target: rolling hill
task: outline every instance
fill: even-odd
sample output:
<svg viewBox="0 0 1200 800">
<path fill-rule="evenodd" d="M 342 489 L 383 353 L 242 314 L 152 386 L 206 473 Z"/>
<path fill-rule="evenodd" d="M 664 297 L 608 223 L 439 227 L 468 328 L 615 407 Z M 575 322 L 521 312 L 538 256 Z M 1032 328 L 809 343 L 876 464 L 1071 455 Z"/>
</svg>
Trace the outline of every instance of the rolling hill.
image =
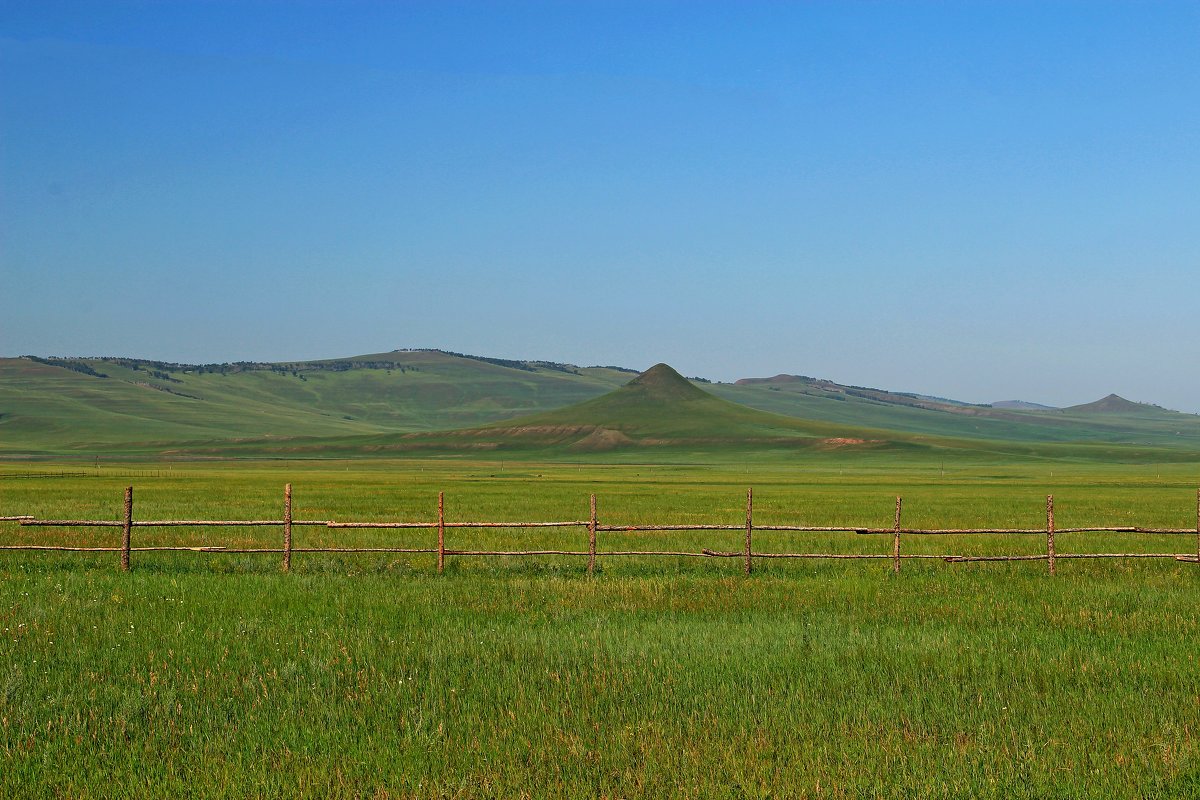
<svg viewBox="0 0 1200 800">
<path fill-rule="evenodd" d="M 239 455 L 269 455 L 287 457 L 379 455 L 384 456 L 478 456 L 542 460 L 571 459 L 608 454 L 617 459 L 652 463 L 694 459 L 766 457 L 811 462 L 833 458 L 885 464 L 938 459 L 992 464 L 1031 459 L 1149 462 L 1195 460 L 1199 454 L 1194 450 L 1098 443 L 1022 442 L 923 434 L 806 419 L 771 413 L 722 399 L 690 382 L 665 364 L 659 364 L 610 393 L 566 407 L 472 428 L 417 433 L 276 440 L 252 440 L 213 447 L 184 446 L 173 453 L 180 456 Z"/>
<path fill-rule="evenodd" d="M 1200 452 L 1200 416 L 1171 411 L 1152 405 L 1127 401 L 1113 395 L 1099 402 L 1063 409 L 1001 407 L 969 404 L 932 397 L 848 386 L 799 376 L 778 376 L 766 379 L 752 379 L 710 387 L 720 397 L 758 409 L 801 418 L 935 436 L 1031 443 L 1087 443 L 1187 449 Z"/>
<path fill-rule="evenodd" d="M 296 457 L 322 454 L 427 455 L 490 455 L 500 457 L 551 459 L 609 452 L 630 454 L 635 458 L 672 458 L 689 454 L 711 455 L 753 452 L 807 452 L 852 449 L 858 451 L 924 447 L 911 436 L 889 437 L 888 432 L 794 418 L 753 409 L 719 398 L 699 387 L 665 364 L 659 364 L 602 396 L 558 409 L 471 428 L 400 434 L 278 440 L 248 440 L 215 448 L 187 445 L 174 452 L 183 456 L 217 455 L 232 450 L 244 454 L 268 454 Z"/>
<path fill-rule="evenodd" d="M 190 365 L 121 358 L 85 359 L 0 359 L 0 454 L 61 454 L 120 451 L 155 453 L 183 442 L 223 442 L 250 438 L 337 437 L 466 427 L 567 405 L 602 394 L 628 380 L 634 370 L 489 359 L 429 350 L 413 350 L 322 361 L 269 364 L 254 363 Z"/>
<path fill-rule="evenodd" d="M 923 395 L 892 392 L 791 375 L 698 386 L 661 364 L 630 382 L 635 370 L 488 358 L 429 350 L 400 350 L 341 359 L 299 362 L 190 365 L 126 358 L 0 359 L 0 457 L 108 454 L 320 452 L 521 448 L 563 449 L 574 453 L 657 447 L 812 446 L 823 440 L 875 442 L 870 447 L 947 445 L 991 451 L 998 445 L 1087 445 L 1172 451 L 1176 457 L 1200 453 L 1200 418 L 1115 397 L 1065 409 L 983 406 Z"/>
<path fill-rule="evenodd" d="M 408 442 L 436 442 L 448 446 L 462 442 L 478 447 L 559 447 L 582 453 L 636 447 L 744 447 L 753 446 L 838 447 L 842 446 L 875 447 L 890 443 L 875 430 L 869 440 L 859 428 L 794 418 L 753 409 L 718 397 L 692 383 L 666 364 L 658 364 L 606 395 L 559 409 L 472 429 L 404 437 Z"/>
</svg>

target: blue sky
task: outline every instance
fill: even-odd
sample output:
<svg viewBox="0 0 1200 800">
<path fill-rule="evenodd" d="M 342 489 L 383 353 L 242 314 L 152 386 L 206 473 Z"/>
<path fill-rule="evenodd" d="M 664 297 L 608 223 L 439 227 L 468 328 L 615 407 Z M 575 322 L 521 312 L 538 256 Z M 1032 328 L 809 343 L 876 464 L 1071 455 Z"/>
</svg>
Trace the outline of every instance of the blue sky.
<svg viewBox="0 0 1200 800">
<path fill-rule="evenodd" d="M 286 360 L 429 346 L 487 355 L 643 367 L 665 360 L 687 374 L 725 380 L 787 372 L 981 402 L 1018 398 L 1065 406 L 1112 393 L 1200 413 L 1200 5 L 1193 3 L 620 3 L 262 3 L 242 2 L 0 3 L 0 355 L 129 355 L 177 361 Z"/>
</svg>

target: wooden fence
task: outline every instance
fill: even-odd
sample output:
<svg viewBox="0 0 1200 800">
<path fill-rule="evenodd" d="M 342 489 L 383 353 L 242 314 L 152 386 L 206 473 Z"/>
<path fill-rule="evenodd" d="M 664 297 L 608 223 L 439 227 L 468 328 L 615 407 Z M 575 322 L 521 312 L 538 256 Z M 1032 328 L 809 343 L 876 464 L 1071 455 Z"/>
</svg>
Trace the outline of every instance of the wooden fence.
<svg viewBox="0 0 1200 800">
<path fill-rule="evenodd" d="M 1160 528 L 1133 526 L 1094 526 L 1055 528 L 1053 495 L 1046 498 L 1046 528 L 968 528 L 946 529 L 902 528 L 903 499 L 897 496 L 892 527 L 852 526 L 755 525 L 753 521 L 753 488 L 746 490 L 745 524 L 702 524 L 602 525 L 598 519 L 596 495 L 590 496 L 590 517 L 586 520 L 523 522 L 446 522 L 444 493 L 438 492 L 437 522 L 350 522 L 327 520 L 294 520 L 291 483 L 285 489 L 282 520 L 133 520 L 133 486 L 126 487 L 122 520 L 47 520 L 26 516 L 0 516 L 0 522 L 16 523 L 23 527 L 72 528 L 122 528 L 120 547 L 84 547 L 59 545 L 1 544 L 0 551 L 120 552 L 121 570 L 130 571 L 132 552 L 169 551 L 233 554 L 281 554 L 283 572 L 291 569 L 293 553 L 384 553 L 437 554 L 437 572 L 443 573 L 447 556 L 586 556 L 588 573 L 594 573 L 598 558 L 631 556 L 658 557 L 741 558 L 746 575 L 750 575 L 755 559 L 891 560 L 893 572 L 899 573 L 903 559 L 939 560 L 950 563 L 983 562 L 1047 561 L 1050 575 L 1056 574 L 1056 561 L 1066 559 L 1148 558 L 1200 563 L 1200 490 L 1197 491 L 1196 528 Z M 527 529 L 531 528 L 573 528 L 586 529 L 588 550 L 470 550 L 445 548 L 446 529 Z M 132 546 L 132 533 L 134 528 L 225 527 L 266 527 L 282 528 L 282 546 L 277 548 L 236 548 L 219 545 L 181 546 Z M 752 551 L 754 531 L 846 533 L 892 537 L 891 553 L 789 553 Z M 1046 554 L 986 555 L 902 553 L 902 537 L 940 535 L 985 535 L 1045 536 Z M 705 548 L 698 551 L 658 550 L 597 550 L 599 533 L 674 532 L 686 531 L 744 531 L 744 547 L 739 551 L 722 551 Z M 1118 533 L 1195 536 L 1195 553 L 1056 553 L 1055 535 L 1065 533 Z M 293 528 L 313 525 L 330 529 L 425 529 L 437 531 L 437 547 L 294 547 Z"/>
</svg>

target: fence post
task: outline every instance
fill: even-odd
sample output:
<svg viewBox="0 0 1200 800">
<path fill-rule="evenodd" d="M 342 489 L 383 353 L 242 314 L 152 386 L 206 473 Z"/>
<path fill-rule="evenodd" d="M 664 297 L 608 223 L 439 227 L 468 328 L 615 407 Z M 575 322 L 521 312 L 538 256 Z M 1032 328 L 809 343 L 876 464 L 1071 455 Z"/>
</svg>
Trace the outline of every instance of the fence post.
<svg viewBox="0 0 1200 800">
<path fill-rule="evenodd" d="M 893 569 L 895 574 L 899 574 L 901 566 L 900 554 L 901 540 L 901 525 L 902 497 L 897 495 L 896 500 L 894 523 L 893 556 Z"/>
<path fill-rule="evenodd" d="M 588 527 L 589 535 L 589 552 L 588 573 L 593 574 L 595 569 L 597 540 L 597 503 L 596 496 L 593 492 L 590 497 L 590 518 Z"/>
<path fill-rule="evenodd" d="M 444 538 L 445 525 L 444 518 L 444 492 L 439 491 L 438 496 L 438 551 L 437 570 L 440 575 L 444 570 L 445 553 Z"/>
<path fill-rule="evenodd" d="M 1196 525 L 1197 533 L 1197 562 L 1200 563 L 1200 488 L 1197 489 L 1197 521 Z"/>
<path fill-rule="evenodd" d="M 293 544 L 292 515 L 292 484 L 286 483 L 284 494 L 284 517 L 283 546 L 284 550 L 282 568 L 284 572 L 290 571 Z"/>
<path fill-rule="evenodd" d="M 752 526 L 753 492 L 752 487 L 748 487 L 747 494 L 745 543 L 744 554 L 745 561 L 744 570 L 746 575 L 750 575 L 752 571 Z"/>
<path fill-rule="evenodd" d="M 125 491 L 124 506 L 124 513 L 122 535 L 121 566 L 123 571 L 130 571 L 131 567 L 130 557 L 133 501 L 133 486 L 128 486 Z"/>
<path fill-rule="evenodd" d="M 1054 533 L 1055 529 L 1054 514 L 1054 504 L 1053 495 L 1048 495 L 1046 507 L 1047 521 L 1047 546 L 1049 574 L 1052 576 L 1056 575 L 1055 552 Z"/>
</svg>

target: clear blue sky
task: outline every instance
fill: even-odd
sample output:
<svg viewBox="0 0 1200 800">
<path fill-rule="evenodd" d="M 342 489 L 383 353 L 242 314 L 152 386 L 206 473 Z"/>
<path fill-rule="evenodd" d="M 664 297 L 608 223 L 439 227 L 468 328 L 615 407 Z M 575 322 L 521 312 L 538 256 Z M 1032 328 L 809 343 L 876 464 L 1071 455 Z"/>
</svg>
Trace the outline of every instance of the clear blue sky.
<svg viewBox="0 0 1200 800">
<path fill-rule="evenodd" d="M 1063 406 L 1111 393 L 1200 413 L 1200 3 L 848 3 L 562 2 L 558 3 L 0 2 L 0 355 L 129 355 L 177 361 L 284 360 L 427 347 L 506 357 L 645 367 L 665 360 L 687 374 L 725 380 L 787 372 L 981 402 L 1019 397 Z"/>
</svg>

